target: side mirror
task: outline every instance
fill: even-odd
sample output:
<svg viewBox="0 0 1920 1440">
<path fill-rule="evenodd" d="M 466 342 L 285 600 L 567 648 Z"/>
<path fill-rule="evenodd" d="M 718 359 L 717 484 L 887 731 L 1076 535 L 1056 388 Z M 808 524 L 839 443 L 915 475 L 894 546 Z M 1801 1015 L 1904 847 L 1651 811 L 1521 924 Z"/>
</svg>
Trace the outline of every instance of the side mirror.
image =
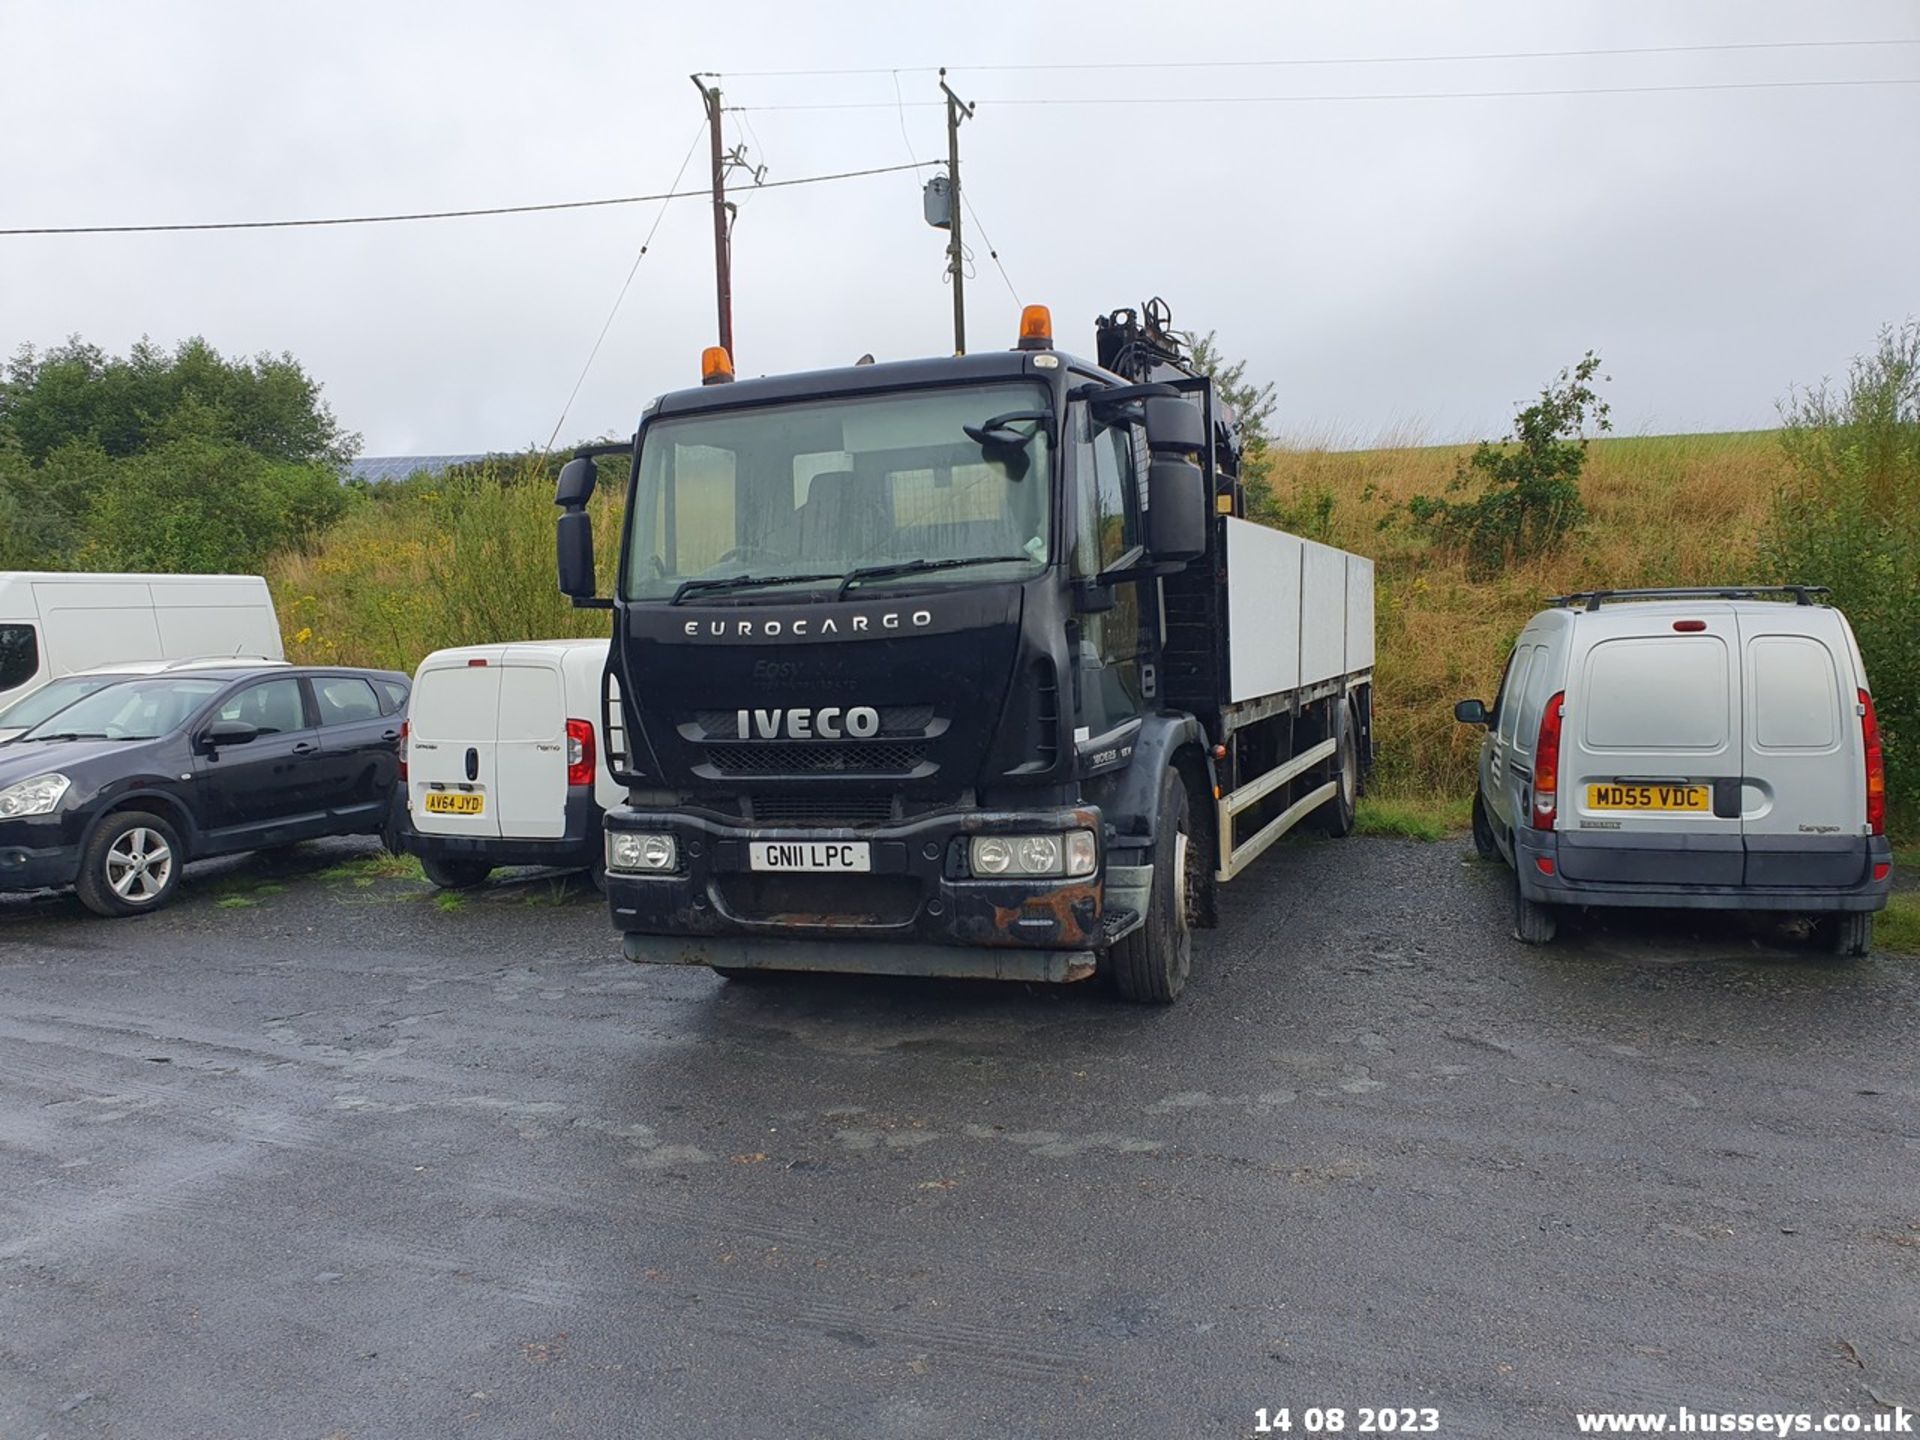
<svg viewBox="0 0 1920 1440">
<path fill-rule="evenodd" d="M 1204 475 L 1200 467 L 1188 461 L 1156 458 L 1150 462 L 1148 476 L 1148 503 L 1146 515 L 1146 545 L 1154 561 L 1182 562 L 1204 556 L 1207 546 L 1207 512 Z"/>
<path fill-rule="evenodd" d="M 1169 451 L 1198 453 L 1205 450 L 1204 422 L 1199 405 L 1183 397 L 1153 396 L 1145 399 L 1142 404 L 1149 448 L 1156 454 Z"/>
<path fill-rule="evenodd" d="M 595 599 L 597 582 L 591 517 L 582 509 L 570 507 L 556 521 L 556 556 L 560 592 L 578 604 Z"/>
<path fill-rule="evenodd" d="M 215 720 L 200 735 L 200 748 L 209 753 L 225 747 L 248 744 L 257 739 L 260 733 L 258 727 L 242 720 Z"/>
<path fill-rule="evenodd" d="M 1486 726 L 1490 724 L 1490 715 L 1484 702 L 1478 699 L 1469 699 L 1458 702 L 1454 708 L 1454 718 L 1461 724 Z"/>
<path fill-rule="evenodd" d="M 583 508 L 591 498 L 597 486 L 597 465 L 592 457 L 575 457 L 562 467 L 556 485 L 555 504 L 566 509 Z"/>
</svg>

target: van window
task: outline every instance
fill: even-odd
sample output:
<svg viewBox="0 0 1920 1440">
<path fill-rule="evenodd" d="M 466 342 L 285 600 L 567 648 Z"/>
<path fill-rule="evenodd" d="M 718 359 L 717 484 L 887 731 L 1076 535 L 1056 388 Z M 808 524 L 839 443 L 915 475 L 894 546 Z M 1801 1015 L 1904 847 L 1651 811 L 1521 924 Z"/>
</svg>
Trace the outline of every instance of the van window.
<svg viewBox="0 0 1920 1440">
<path fill-rule="evenodd" d="M 501 668 L 493 666 L 461 666 L 429 670 L 422 674 L 412 696 L 409 715 L 412 736 L 432 740 L 473 740 L 491 737 L 495 727 L 494 712 L 499 692 Z"/>
<path fill-rule="evenodd" d="M 1553 662 L 1555 651 L 1551 645 L 1536 646 L 1524 690 L 1517 695 L 1520 712 L 1515 742 L 1522 754 L 1531 754 L 1537 742 L 1543 705 L 1555 686 L 1556 668 Z"/>
<path fill-rule="evenodd" d="M 510 666 L 502 671 L 497 737 L 500 742 L 556 741 L 564 731 L 564 718 L 559 673 L 551 669 L 528 666 Z"/>
<path fill-rule="evenodd" d="M 38 672 L 40 665 L 37 631 L 31 624 L 0 623 L 0 691 L 11 689 L 27 682 Z"/>
<path fill-rule="evenodd" d="M 1729 659 L 1725 643 L 1716 635 L 1664 637 L 1633 637 L 1600 641 L 1588 652 L 1579 703 L 1585 748 L 1638 751 L 1716 750 L 1728 744 L 1730 711 Z"/>
<path fill-rule="evenodd" d="M 1526 693 L 1527 677 L 1539 650 L 1537 646 L 1527 646 L 1516 650 L 1498 705 L 1498 721 L 1500 737 L 1511 744 L 1519 731 L 1519 724 L 1522 707 L 1522 696 Z"/>
<path fill-rule="evenodd" d="M 378 719 L 382 713 L 378 698 L 369 682 L 359 677 L 314 677 L 311 682 L 323 726 Z"/>
<path fill-rule="evenodd" d="M 1747 646 L 1753 704 L 1754 745 L 1761 749 L 1832 749 L 1837 743 L 1838 684 L 1832 654 L 1821 642 L 1806 636 L 1764 636 L 1754 638 Z"/>
</svg>

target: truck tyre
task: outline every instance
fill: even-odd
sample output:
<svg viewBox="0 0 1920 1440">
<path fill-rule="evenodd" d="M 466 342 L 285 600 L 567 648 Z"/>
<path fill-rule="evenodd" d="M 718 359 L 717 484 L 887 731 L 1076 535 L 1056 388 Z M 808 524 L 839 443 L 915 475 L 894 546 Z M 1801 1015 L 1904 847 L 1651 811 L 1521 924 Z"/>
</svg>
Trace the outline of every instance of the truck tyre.
<svg viewBox="0 0 1920 1440">
<path fill-rule="evenodd" d="M 443 890 L 464 890 L 476 888 L 485 883 L 494 868 L 482 860 L 456 857 L 439 857 L 421 856 L 420 861 L 423 872 L 430 883 Z"/>
<path fill-rule="evenodd" d="M 1190 974 L 1192 897 L 1204 878 L 1202 847 L 1196 842 L 1187 786 L 1176 769 L 1169 768 L 1162 776 L 1159 809 L 1160 827 L 1155 839 L 1152 890 L 1147 914 L 1139 927 L 1115 943 L 1108 952 L 1108 964 L 1117 992 L 1125 999 L 1140 1003 L 1169 1004 L 1179 996 Z"/>
<path fill-rule="evenodd" d="M 1814 936 L 1817 943 L 1834 955 L 1852 958 L 1866 957 L 1871 951 L 1873 931 L 1873 913 L 1864 912 L 1843 912 L 1822 917 L 1815 921 Z"/>
<path fill-rule="evenodd" d="M 1336 793 L 1315 812 L 1313 823 L 1328 836 L 1338 839 L 1350 835 L 1354 829 L 1358 798 L 1360 771 L 1356 724 L 1350 703 L 1343 700 L 1333 707 L 1331 718 L 1336 748 L 1332 761 L 1331 777 L 1336 784 Z"/>
<path fill-rule="evenodd" d="M 126 811 L 109 815 L 97 827 L 85 845 L 75 885 L 77 896 L 89 910 L 106 917 L 121 917 L 160 909 L 174 896 L 186 857 L 185 848 L 172 824 L 159 816 L 148 812 Z"/>
<path fill-rule="evenodd" d="M 1485 808 L 1483 795 L 1477 789 L 1473 798 L 1471 814 L 1472 836 L 1476 853 L 1480 859 L 1493 862 L 1502 858 Z"/>
<path fill-rule="evenodd" d="M 1553 942 L 1557 932 L 1557 913 L 1552 905 L 1531 900 L 1522 893 L 1518 873 L 1516 869 L 1513 882 L 1514 937 L 1525 944 L 1543 945 Z"/>
</svg>

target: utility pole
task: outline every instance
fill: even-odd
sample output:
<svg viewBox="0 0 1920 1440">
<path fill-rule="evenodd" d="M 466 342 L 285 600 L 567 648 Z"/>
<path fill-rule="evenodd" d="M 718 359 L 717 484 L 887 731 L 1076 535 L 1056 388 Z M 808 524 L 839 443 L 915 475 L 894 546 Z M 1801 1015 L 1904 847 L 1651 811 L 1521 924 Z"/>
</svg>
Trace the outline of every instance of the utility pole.
<svg viewBox="0 0 1920 1440">
<path fill-rule="evenodd" d="M 962 244 L 962 205 L 958 134 L 962 120 L 973 118 L 974 107 L 962 101 L 946 83 L 946 68 L 940 68 L 940 87 L 945 96 L 949 153 L 948 170 L 952 209 L 949 230 L 949 270 L 953 291 L 954 351 L 956 355 L 966 354 L 964 284 L 964 252 Z"/>
<path fill-rule="evenodd" d="M 709 120 L 718 328 L 718 342 L 732 357 L 733 351 L 729 208 L 726 200 L 725 185 L 729 164 L 723 146 L 721 93 L 717 85 L 709 87 L 697 73 L 691 77 L 701 92 Z"/>
</svg>

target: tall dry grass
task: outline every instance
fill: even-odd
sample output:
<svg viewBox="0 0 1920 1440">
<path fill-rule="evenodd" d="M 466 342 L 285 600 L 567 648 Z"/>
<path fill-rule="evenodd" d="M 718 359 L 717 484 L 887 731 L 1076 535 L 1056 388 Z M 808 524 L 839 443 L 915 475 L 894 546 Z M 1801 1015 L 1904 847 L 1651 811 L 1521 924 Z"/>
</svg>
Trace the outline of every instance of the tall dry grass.
<svg viewBox="0 0 1920 1440">
<path fill-rule="evenodd" d="M 1345 452 L 1284 447 L 1268 452 L 1274 523 L 1377 559 L 1377 790 L 1387 797 L 1427 800 L 1468 794 L 1479 734 L 1453 722 L 1452 703 L 1467 696 L 1491 697 L 1511 642 L 1546 597 L 1578 589 L 1779 581 L 1757 569 L 1759 541 L 1785 466 L 1776 433 L 1753 433 L 1608 439 L 1594 442 L 1582 486 L 1590 522 L 1558 555 L 1521 563 L 1492 581 L 1469 581 L 1463 560 L 1440 553 L 1398 519 L 1408 498 L 1442 492 L 1471 447 L 1392 448 Z"/>
</svg>

